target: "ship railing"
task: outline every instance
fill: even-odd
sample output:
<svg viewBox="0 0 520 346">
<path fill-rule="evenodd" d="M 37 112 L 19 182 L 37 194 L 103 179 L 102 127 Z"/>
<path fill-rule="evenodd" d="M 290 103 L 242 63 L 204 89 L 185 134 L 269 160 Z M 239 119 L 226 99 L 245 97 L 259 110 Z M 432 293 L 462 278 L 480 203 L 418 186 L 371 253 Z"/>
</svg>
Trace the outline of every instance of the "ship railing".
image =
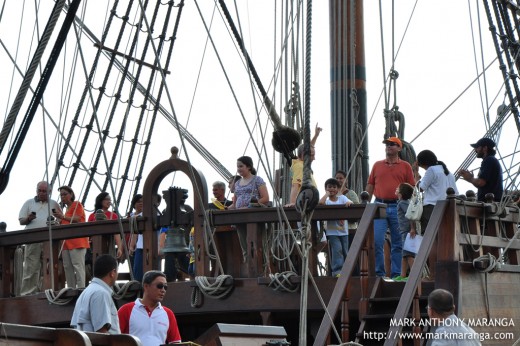
<svg viewBox="0 0 520 346">
<path fill-rule="evenodd" d="M 297 222 L 301 221 L 301 214 L 293 208 L 283 208 L 287 219 L 281 220 L 279 211 L 275 208 L 256 208 L 248 209 L 214 211 L 210 215 L 210 225 L 216 229 L 214 236 L 218 254 L 225 273 L 234 277 L 249 278 L 266 277 L 268 273 L 274 273 L 280 270 L 269 258 L 269 253 L 264 248 L 265 232 L 271 232 L 270 224 L 277 231 L 289 231 L 298 232 Z M 365 204 L 357 204 L 347 208 L 340 206 L 319 206 L 314 209 L 312 220 L 312 245 L 309 261 L 309 267 L 313 276 L 318 276 L 318 256 L 320 251 L 318 235 L 317 223 L 321 221 L 334 220 L 342 220 L 357 221 L 366 216 Z M 215 267 L 212 263 L 205 246 L 206 242 L 196 234 L 196 267 L 197 275 L 210 276 L 215 276 Z M 247 242 L 248 246 L 245 262 L 242 258 L 242 250 L 236 237 L 236 231 L 232 228 L 226 227 L 230 225 L 247 225 Z M 380 217 L 385 215 L 385 209 L 383 205 L 374 205 L 374 217 Z M 294 227 L 287 228 L 284 221 L 289 221 Z M 371 275 L 374 275 L 373 264 Z M 270 267 L 266 269 L 266 262 Z M 371 223 L 371 219 L 365 222 Z"/>
<path fill-rule="evenodd" d="M 380 218 L 385 216 L 385 204 L 367 204 L 357 229 L 346 259 L 329 301 L 327 305 L 325 313 L 314 341 L 314 345 L 325 345 L 329 337 L 330 330 L 334 322 L 336 316 L 341 307 L 342 312 L 341 319 L 341 338 L 344 340 L 350 340 L 349 322 L 348 313 L 349 291 L 348 286 L 355 267 L 359 262 L 360 274 L 359 280 L 361 293 L 358 305 L 360 319 L 367 314 L 369 307 L 369 278 L 375 276 L 375 261 L 373 245 L 374 241 L 373 222 L 375 218 Z"/>
<path fill-rule="evenodd" d="M 49 227 L 38 228 L 0 233 L 0 299 L 15 295 L 15 275 L 21 276 L 22 262 L 15 266 L 15 258 L 17 250 L 24 244 L 43 242 L 43 275 L 42 290 L 50 289 L 59 290 L 65 287 L 65 280 L 59 259 L 59 254 L 62 240 L 85 237 L 91 237 L 93 257 L 94 262 L 99 255 L 113 251 L 113 234 L 120 234 L 120 222 L 125 233 L 130 233 L 130 219 L 98 221 L 94 223 L 80 223 L 69 225 L 52 226 L 52 240 L 49 239 Z M 144 227 L 145 218 L 137 218 L 137 228 L 142 231 Z M 120 279 L 128 279 L 128 277 L 120 274 Z M 24 260 L 21 258 L 16 261 Z"/>
<path fill-rule="evenodd" d="M 134 336 L 126 334 L 112 335 L 103 333 L 85 332 L 68 328 L 55 328 L 5 323 L 0 323 L 0 338 L 8 344 L 33 346 L 31 345 L 54 345 L 97 346 L 115 346 L 119 345 L 132 346 L 141 346 L 142 344 L 139 339 Z"/>
<path fill-rule="evenodd" d="M 518 207 L 508 207 L 497 215 L 496 204 L 468 202 L 452 198 L 437 202 L 427 227 L 419 250 L 400 298 L 397 308 L 393 317 L 393 321 L 404 321 L 409 319 L 408 314 L 413 303 L 412 314 L 415 335 L 420 335 L 421 331 L 426 332 L 427 328 L 420 328 L 429 324 L 420 322 L 421 313 L 424 308 L 420 306 L 419 301 L 423 291 L 422 287 L 423 269 L 426 265 L 428 258 L 436 258 L 433 270 L 430 274 L 435 281 L 435 287 L 448 289 L 454 294 L 455 302 L 458 310 L 460 284 L 460 268 L 474 272 L 482 272 L 484 276 L 491 272 L 499 272 L 520 273 L 520 240 L 516 239 L 518 230 L 519 216 Z M 400 335 L 404 323 L 397 323 L 390 326 L 387 335 Z M 397 345 L 399 338 L 389 338 L 385 341 L 384 346 Z M 415 344 L 424 344 L 425 340 L 416 339 Z"/>
</svg>

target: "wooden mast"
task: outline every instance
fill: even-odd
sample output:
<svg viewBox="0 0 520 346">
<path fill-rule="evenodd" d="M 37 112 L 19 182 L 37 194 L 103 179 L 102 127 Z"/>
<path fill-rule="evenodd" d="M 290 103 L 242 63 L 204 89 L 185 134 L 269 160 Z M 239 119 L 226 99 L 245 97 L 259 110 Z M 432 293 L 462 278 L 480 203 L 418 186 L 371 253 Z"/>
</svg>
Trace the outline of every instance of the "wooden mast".
<svg viewBox="0 0 520 346">
<path fill-rule="evenodd" d="M 362 136 L 367 130 L 366 93 L 366 76 L 364 46 L 363 0 L 335 1 L 330 0 L 329 4 L 330 22 L 331 107 L 332 159 L 333 174 L 338 168 L 346 171 L 350 169 L 349 180 L 350 187 L 358 193 L 363 191 L 368 177 L 369 168 L 368 163 L 368 140 Z M 361 150 L 356 154 L 359 146 Z"/>
</svg>

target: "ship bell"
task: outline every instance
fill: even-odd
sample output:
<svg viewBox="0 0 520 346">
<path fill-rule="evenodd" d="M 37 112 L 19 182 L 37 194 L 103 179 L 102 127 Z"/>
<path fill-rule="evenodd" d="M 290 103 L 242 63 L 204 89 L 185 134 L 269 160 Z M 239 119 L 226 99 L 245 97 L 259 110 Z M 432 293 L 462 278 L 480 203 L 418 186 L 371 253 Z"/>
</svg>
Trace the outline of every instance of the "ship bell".
<svg viewBox="0 0 520 346">
<path fill-rule="evenodd" d="M 185 230 L 180 227 L 169 227 L 166 234 L 165 245 L 163 249 L 163 253 L 186 253 L 190 252 L 189 248 L 187 247 L 186 240 Z"/>
</svg>

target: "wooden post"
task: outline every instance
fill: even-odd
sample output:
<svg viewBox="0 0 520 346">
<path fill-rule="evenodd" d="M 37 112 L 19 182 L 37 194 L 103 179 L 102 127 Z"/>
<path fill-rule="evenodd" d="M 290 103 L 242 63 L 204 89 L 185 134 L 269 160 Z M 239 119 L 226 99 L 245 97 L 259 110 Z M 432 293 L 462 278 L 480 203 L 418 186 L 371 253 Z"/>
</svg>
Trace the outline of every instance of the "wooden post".
<svg viewBox="0 0 520 346">
<path fill-rule="evenodd" d="M 5 298 L 9 297 L 11 293 L 14 293 L 14 288 L 12 284 L 14 279 L 13 274 L 14 260 L 13 262 L 15 248 L 11 247 L 0 247 L 0 297 Z"/>
<path fill-rule="evenodd" d="M 42 290 L 49 289 L 59 290 L 65 286 L 65 281 L 64 274 L 62 278 L 59 277 L 59 269 L 60 263 L 58 258 L 61 244 L 61 241 L 52 241 L 52 254 L 49 246 L 49 242 L 43 242 L 43 265 L 42 269 L 43 273 L 43 277 Z M 51 268 L 51 263 L 54 265 Z M 50 260 L 52 255 L 52 261 Z M 63 270 L 60 272 L 63 273 Z"/>
<path fill-rule="evenodd" d="M 351 280 L 347 285 L 343 299 L 341 305 L 341 332 L 342 340 L 350 340 L 350 327 L 349 310 L 350 290 L 351 284 Z"/>
</svg>

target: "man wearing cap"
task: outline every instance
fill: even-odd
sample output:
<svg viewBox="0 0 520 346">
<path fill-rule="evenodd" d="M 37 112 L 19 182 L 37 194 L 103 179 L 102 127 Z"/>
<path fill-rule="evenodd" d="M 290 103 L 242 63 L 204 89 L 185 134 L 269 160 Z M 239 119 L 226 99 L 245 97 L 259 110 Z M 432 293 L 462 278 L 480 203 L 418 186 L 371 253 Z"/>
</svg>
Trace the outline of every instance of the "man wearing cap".
<svg viewBox="0 0 520 346">
<path fill-rule="evenodd" d="M 386 273 L 384 265 L 384 247 L 385 235 L 388 228 L 390 229 L 391 239 L 391 278 L 401 275 L 402 244 L 397 215 L 397 197 L 395 193 L 397 187 L 402 183 L 408 183 L 415 186 L 415 181 L 411 165 L 407 162 L 399 158 L 399 153 L 402 149 L 402 143 L 400 139 L 396 137 L 389 137 L 382 142 L 386 145 L 386 158 L 374 163 L 367 183 L 366 190 L 369 194 L 369 202 L 375 195 L 375 203 L 387 203 L 386 214 L 386 218 L 374 220 L 374 234 L 376 265 L 375 271 L 377 276 L 381 277 L 385 277 Z"/>
<path fill-rule="evenodd" d="M 482 138 L 474 144 L 470 144 L 475 150 L 477 158 L 482 158 L 483 160 L 478 174 L 476 178 L 473 175 L 473 173 L 467 170 L 460 170 L 459 175 L 465 180 L 477 187 L 477 200 L 484 202 L 486 193 L 493 193 L 495 201 L 500 201 L 503 194 L 503 183 L 502 169 L 500 163 L 495 157 L 496 151 L 494 148 L 496 145 L 492 139 L 488 138 Z"/>
<path fill-rule="evenodd" d="M 454 314 L 455 308 L 453 295 L 448 291 L 444 289 L 435 289 L 428 297 L 427 313 L 431 321 L 432 328 L 434 328 L 433 332 L 427 334 L 428 340 L 427 345 L 436 346 L 450 345 L 467 346 L 481 346 L 480 335 L 478 334 L 462 320 Z"/>
</svg>

